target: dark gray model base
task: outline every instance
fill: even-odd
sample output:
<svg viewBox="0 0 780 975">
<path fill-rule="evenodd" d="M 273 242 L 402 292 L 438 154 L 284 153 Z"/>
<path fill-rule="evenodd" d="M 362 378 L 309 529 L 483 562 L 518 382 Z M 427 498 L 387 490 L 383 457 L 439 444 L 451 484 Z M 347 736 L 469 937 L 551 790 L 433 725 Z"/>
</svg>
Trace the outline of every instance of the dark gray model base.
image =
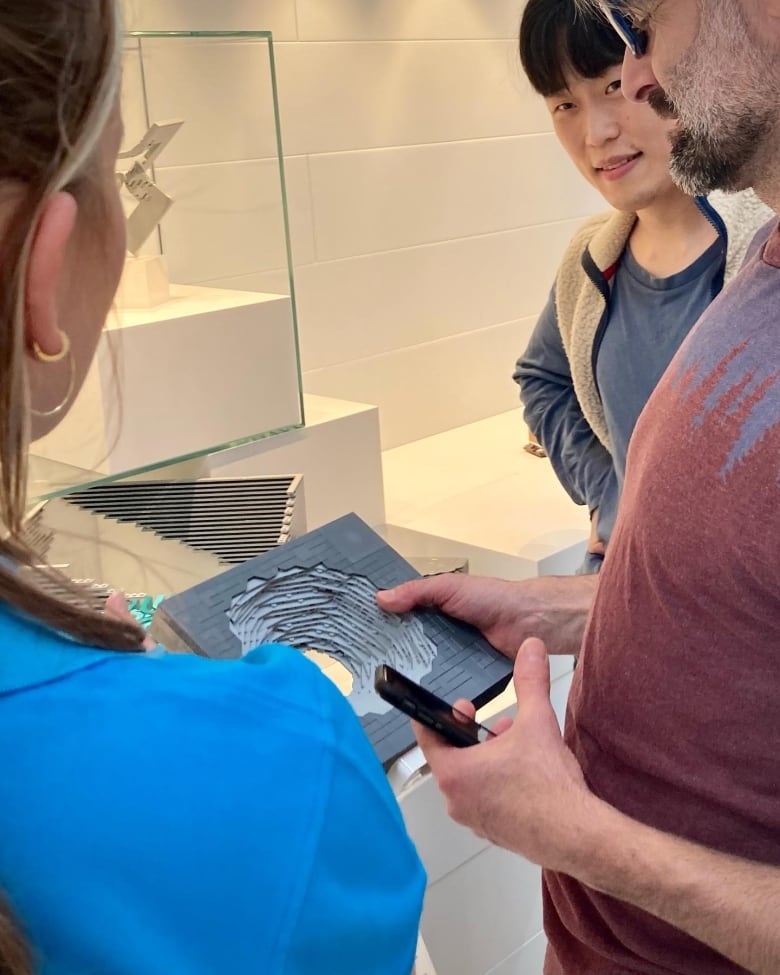
<svg viewBox="0 0 780 975">
<path fill-rule="evenodd" d="M 300 649 L 330 652 L 334 646 L 344 648 L 331 654 L 357 675 L 349 697 L 385 768 L 415 743 L 408 719 L 376 697 L 371 681 L 376 664 L 389 663 L 448 701 L 467 697 L 479 707 L 504 689 L 513 670 L 510 662 L 494 650 L 475 629 L 429 609 L 400 617 L 376 611 L 372 593 L 419 576 L 415 570 L 353 513 L 165 600 L 156 612 L 150 633 L 171 650 L 186 650 L 217 658 L 237 658 L 251 646 L 236 635 L 236 606 L 243 601 L 245 622 L 257 604 L 258 633 L 265 642 L 285 642 Z M 310 583 L 317 591 L 313 600 L 301 589 Z M 330 589 L 321 585 L 323 575 L 336 580 Z M 254 591 L 262 593 L 259 604 L 252 603 Z M 275 616 L 272 630 L 268 630 L 268 616 Z M 254 635 L 254 619 L 249 618 L 250 636 Z M 289 589 L 297 583 L 300 589 L 291 595 Z M 358 683 L 361 702 L 356 701 Z"/>
</svg>

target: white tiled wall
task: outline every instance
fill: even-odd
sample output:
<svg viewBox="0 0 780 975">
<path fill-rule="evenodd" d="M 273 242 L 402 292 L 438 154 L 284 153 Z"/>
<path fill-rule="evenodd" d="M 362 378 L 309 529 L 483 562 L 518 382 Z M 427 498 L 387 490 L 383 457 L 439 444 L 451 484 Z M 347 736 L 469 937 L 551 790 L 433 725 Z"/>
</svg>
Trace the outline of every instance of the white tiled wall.
<svg viewBox="0 0 780 975">
<path fill-rule="evenodd" d="M 517 64 L 515 34 L 523 0 L 205 0 L 125 0 L 128 26 L 141 29 L 268 29 L 273 30 L 297 290 L 304 388 L 309 392 L 378 404 L 385 448 L 512 408 L 517 403 L 511 369 L 551 285 L 558 256 L 577 222 L 602 204 L 583 183 L 553 138 L 545 108 L 527 87 Z M 267 81 L 249 47 L 210 48 L 207 63 L 194 48 L 169 58 L 151 46 L 146 78 L 152 114 L 158 121 L 180 113 L 193 122 L 171 145 L 158 172 L 161 184 L 184 202 L 165 219 L 166 249 L 175 273 L 191 281 L 252 289 L 285 288 L 281 248 L 261 246 L 256 232 L 259 220 L 278 221 L 272 202 L 275 176 L 268 116 L 255 94 Z M 193 71 L 206 73 L 214 97 L 187 98 Z M 209 250 L 194 244 L 193 221 L 209 223 Z M 212 139 L 194 143 L 195 119 L 208 120 Z M 229 103 L 242 125 L 224 126 L 221 114 Z"/>
</svg>

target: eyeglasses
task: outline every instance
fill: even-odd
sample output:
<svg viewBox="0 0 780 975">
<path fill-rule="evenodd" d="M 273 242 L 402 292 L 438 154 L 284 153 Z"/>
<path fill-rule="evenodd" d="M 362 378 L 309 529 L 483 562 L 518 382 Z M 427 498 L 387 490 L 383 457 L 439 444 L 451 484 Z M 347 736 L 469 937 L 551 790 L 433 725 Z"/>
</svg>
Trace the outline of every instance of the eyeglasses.
<svg viewBox="0 0 780 975">
<path fill-rule="evenodd" d="M 608 0 L 599 0 L 599 7 L 611 25 L 635 57 L 639 58 L 648 52 L 649 36 L 647 31 L 634 27 L 630 21 L 618 8 L 617 4 Z"/>
</svg>

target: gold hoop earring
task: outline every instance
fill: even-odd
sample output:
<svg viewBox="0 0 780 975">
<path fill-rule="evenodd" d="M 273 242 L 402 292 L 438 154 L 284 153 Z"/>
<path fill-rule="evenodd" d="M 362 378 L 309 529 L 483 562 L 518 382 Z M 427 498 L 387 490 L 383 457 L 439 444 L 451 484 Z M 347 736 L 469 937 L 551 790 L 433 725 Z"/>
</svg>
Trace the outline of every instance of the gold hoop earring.
<svg viewBox="0 0 780 975">
<path fill-rule="evenodd" d="M 58 330 L 61 337 L 62 344 L 60 350 L 52 355 L 44 352 L 36 341 L 32 342 L 33 353 L 35 358 L 40 362 L 53 363 L 60 361 L 66 357 L 71 352 L 71 346 L 69 336 L 61 330 Z"/>
<path fill-rule="evenodd" d="M 49 417 L 59 414 L 69 402 L 75 386 L 75 363 L 68 334 L 60 331 L 62 338 L 62 346 L 59 352 L 50 355 L 42 351 L 36 342 L 33 342 L 33 354 L 38 361 L 45 363 L 55 363 L 63 360 L 66 356 L 68 357 L 69 375 L 68 387 L 64 397 L 57 406 L 49 410 L 39 411 L 30 407 L 30 412 L 37 417 Z"/>
</svg>

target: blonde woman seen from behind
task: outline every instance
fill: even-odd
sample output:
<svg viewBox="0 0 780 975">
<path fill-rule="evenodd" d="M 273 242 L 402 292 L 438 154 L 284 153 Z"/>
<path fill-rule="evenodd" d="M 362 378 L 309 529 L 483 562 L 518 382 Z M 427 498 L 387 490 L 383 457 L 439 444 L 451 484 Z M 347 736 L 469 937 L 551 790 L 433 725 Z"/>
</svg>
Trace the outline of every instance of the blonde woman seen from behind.
<svg viewBox="0 0 780 975">
<path fill-rule="evenodd" d="M 22 540 L 28 442 L 53 428 L 67 412 L 86 375 L 125 259 L 124 222 L 114 180 L 114 166 L 122 135 L 118 98 L 121 37 L 115 0 L 5 0 L 0 7 L 0 506 L 3 534 L 0 570 L 0 885 L 0 974 L 41 975 L 252 972 L 406 975 L 412 968 L 425 877 L 380 766 L 347 701 L 299 652 L 280 646 L 261 646 L 238 662 L 143 652 L 143 632 L 131 622 L 88 612 L 45 594 L 36 584 L 37 555 Z"/>
</svg>

